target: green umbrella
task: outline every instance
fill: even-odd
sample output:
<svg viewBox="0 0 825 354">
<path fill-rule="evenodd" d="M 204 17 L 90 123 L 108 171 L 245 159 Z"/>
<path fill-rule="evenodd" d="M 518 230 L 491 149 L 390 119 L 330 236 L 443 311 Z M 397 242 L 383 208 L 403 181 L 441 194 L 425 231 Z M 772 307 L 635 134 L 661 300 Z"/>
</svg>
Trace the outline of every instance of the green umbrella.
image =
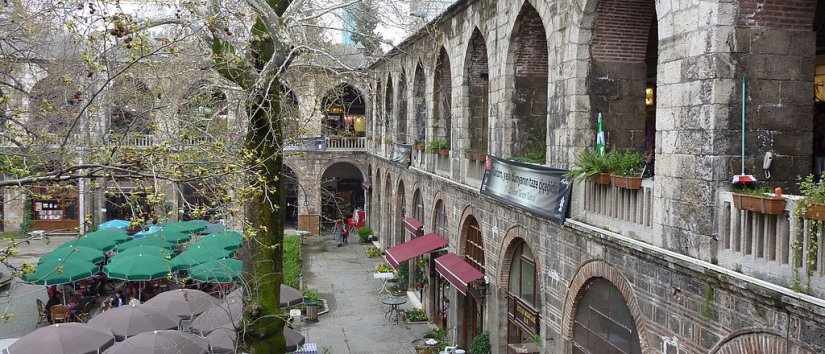
<svg viewBox="0 0 825 354">
<path fill-rule="evenodd" d="M 140 239 L 128 241 L 121 244 L 117 245 L 118 252 L 122 252 L 127 249 L 135 247 L 144 246 L 150 246 L 163 248 L 168 249 L 174 249 L 174 245 L 166 241 L 162 238 L 158 236 L 159 237 L 148 237 Z"/>
<path fill-rule="evenodd" d="M 164 278 L 170 274 L 169 261 L 164 259 L 157 255 L 138 253 L 133 254 L 119 255 L 112 258 L 111 262 L 105 267 L 106 275 L 111 279 L 117 279 L 131 281 L 143 281 Z"/>
<path fill-rule="evenodd" d="M 114 229 L 104 229 L 96 231 L 85 234 L 85 237 L 100 237 L 111 238 L 115 239 L 119 243 L 127 241 L 129 239 L 129 235 L 124 230 Z"/>
<path fill-rule="evenodd" d="M 196 245 L 200 245 L 209 247 L 222 248 L 230 250 L 234 250 L 240 248 L 242 241 L 242 236 L 240 233 L 233 231 L 224 232 L 213 234 L 203 237 L 197 241 Z"/>
<path fill-rule="evenodd" d="M 57 248 L 40 258 L 38 263 L 48 263 L 56 259 L 73 259 L 87 261 L 93 263 L 99 263 L 105 259 L 104 255 L 101 251 L 83 246 L 77 246 L 73 244 L 66 246 Z"/>
<path fill-rule="evenodd" d="M 174 232 L 192 233 L 196 233 L 204 231 L 207 227 L 208 223 L 202 220 L 193 220 L 189 221 L 182 221 L 170 223 L 163 225 L 164 230 Z"/>
<path fill-rule="evenodd" d="M 186 232 L 174 231 L 164 229 L 160 235 L 166 242 L 177 244 L 189 241 L 191 238 L 191 234 Z"/>
<path fill-rule="evenodd" d="M 221 248 L 198 245 L 192 245 L 186 250 L 172 259 L 171 264 L 172 270 L 176 271 L 181 270 L 185 270 L 200 264 L 210 261 L 232 256 L 232 251 Z"/>
<path fill-rule="evenodd" d="M 86 236 L 72 242 L 74 246 L 81 246 L 99 250 L 104 252 L 113 249 L 117 244 L 123 242 L 116 238 L 111 238 L 106 236 L 102 236 L 98 235 Z"/>
<path fill-rule="evenodd" d="M 158 256 L 164 259 L 170 259 L 172 256 L 172 251 L 168 249 L 156 246 L 146 245 L 138 245 L 138 246 L 127 248 L 123 250 L 118 252 L 118 255 L 126 255 L 145 254 L 147 255 Z"/>
<path fill-rule="evenodd" d="M 35 271 L 24 276 L 23 280 L 28 283 L 42 285 L 56 285 L 69 283 L 88 278 L 97 273 L 100 268 L 96 265 L 87 261 L 76 259 L 70 259 L 54 258 L 47 262 L 40 263 Z"/>
<path fill-rule="evenodd" d="M 190 271 L 190 278 L 203 282 L 216 283 L 226 283 L 240 278 L 242 267 L 242 263 L 240 260 L 229 258 L 215 260 L 193 267 Z"/>
</svg>

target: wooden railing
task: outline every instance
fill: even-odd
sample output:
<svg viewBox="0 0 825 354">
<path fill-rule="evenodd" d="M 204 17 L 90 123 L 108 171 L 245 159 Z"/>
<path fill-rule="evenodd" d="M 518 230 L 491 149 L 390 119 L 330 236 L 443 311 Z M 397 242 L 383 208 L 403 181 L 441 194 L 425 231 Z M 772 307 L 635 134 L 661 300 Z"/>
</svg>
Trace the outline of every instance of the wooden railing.
<svg viewBox="0 0 825 354">
<path fill-rule="evenodd" d="M 736 208 L 733 199 L 733 193 L 720 191 L 718 203 L 720 210 L 718 230 L 719 236 L 719 263 L 723 265 L 744 273 L 791 288 L 812 292 L 820 296 L 825 295 L 825 247 L 823 227 L 815 227 L 815 222 L 796 215 L 795 210 L 802 199 L 798 196 L 788 195 L 783 196 L 785 203 L 784 211 L 779 215 L 767 214 Z"/>
<path fill-rule="evenodd" d="M 573 206 L 571 210 L 571 217 L 583 222 L 647 242 L 653 242 L 653 201 L 654 183 L 653 179 L 646 179 L 642 181 L 641 189 L 636 190 L 622 189 L 612 185 L 600 185 L 591 180 L 587 180 L 575 183 L 574 187 Z"/>
<path fill-rule="evenodd" d="M 327 149 L 331 151 L 366 151 L 366 137 L 328 137 L 328 145 Z"/>
</svg>

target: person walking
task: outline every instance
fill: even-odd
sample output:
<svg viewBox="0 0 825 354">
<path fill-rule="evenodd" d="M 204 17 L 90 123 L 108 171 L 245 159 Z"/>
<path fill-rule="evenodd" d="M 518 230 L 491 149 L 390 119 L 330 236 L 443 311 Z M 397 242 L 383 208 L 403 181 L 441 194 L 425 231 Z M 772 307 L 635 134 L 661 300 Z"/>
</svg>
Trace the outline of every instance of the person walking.
<svg viewBox="0 0 825 354">
<path fill-rule="evenodd" d="M 343 244 L 348 244 L 348 237 L 349 235 L 348 224 L 343 218 L 341 221 L 341 232 Z"/>
<path fill-rule="evenodd" d="M 342 247 L 343 243 L 343 221 L 342 219 L 338 219 L 335 224 L 334 227 L 334 232 L 337 243 L 337 247 Z"/>
</svg>

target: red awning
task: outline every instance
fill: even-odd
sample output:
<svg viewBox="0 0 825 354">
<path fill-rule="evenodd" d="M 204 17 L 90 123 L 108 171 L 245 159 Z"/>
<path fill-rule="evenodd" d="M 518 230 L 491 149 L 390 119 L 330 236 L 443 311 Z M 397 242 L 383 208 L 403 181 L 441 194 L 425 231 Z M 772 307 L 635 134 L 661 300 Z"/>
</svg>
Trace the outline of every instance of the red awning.
<svg viewBox="0 0 825 354">
<path fill-rule="evenodd" d="M 469 263 L 461 256 L 452 253 L 448 253 L 435 259 L 436 265 L 436 271 L 457 289 L 461 294 L 466 295 L 470 283 L 484 277 L 484 274 Z"/>
<path fill-rule="evenodd" d="M 404 224 L 407 231 L 417 236 L 423 233 L 423 223 L 418 220 L 412 217 L 408 217 L 404 219 Z"/>
<path fill-rule="evenodd" d="M 447 241 L 439 235 L 434 233 L 432 233 L 411 240 L 391 248 L 386 253 L 386 259 L 389 264 L 395 268 L 397 268 L 399 264 L 415 257 L 423 255 L 447 246 Z"/>
</svg>

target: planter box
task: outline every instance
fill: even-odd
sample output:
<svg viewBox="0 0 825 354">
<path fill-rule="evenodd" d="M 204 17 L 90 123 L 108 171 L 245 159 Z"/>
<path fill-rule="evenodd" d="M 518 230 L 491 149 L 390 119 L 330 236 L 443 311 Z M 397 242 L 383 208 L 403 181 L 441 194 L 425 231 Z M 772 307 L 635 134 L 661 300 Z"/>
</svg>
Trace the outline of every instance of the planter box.
<svg viewBox="0 0 825 354">
<path fill-rule="evenodd" d="M 595 184 L 600 185 L 610 185 L 611 183 L 611 175 L 608 173 L 600 173 L 590 177 L 590 178 Z"/>
<path fill-rule="evenodd" d="M 732 193 L 732 197 L 734 205 L 737 209 L 750 211 L 762 214 L 777 215 L 782 215 L 784 212 L 786 202 L 783 198 L 767 197 L 734 193 Z"/>
<path fill-rule="evenodd" d="M 473 161 L 485 161 L 486 159 L 486 153 L 484 153 L 476 151 L 465 151 L 464 155 L 466 159 Z"/>
<path fill-rule="evenodd" d="M 617 187 L 623 189 L 633 190 L 637 190 L 641 189 L 641 185 L 642 177 L 635 177 L 619 176 L 610 174 L 612 184 Z"/>
<path fill-rule="evenodd" d="M 437 151 L 438 155 L 444 157 L 448 157 L 449 155 L 449 149 L 441 149 Z"/>
<path fill-rule="evenodd" d="M 806 220 L 807 219 L 812 220 L 825 221 L 825 204 L 815 203 L 811 203 L 808 207 L 804 216 Z"/>
<path fill-rule="evenodd" d="M 413 325 L 424 324 L 428 324 L 429 322 L 428 320 L 420 321 L 410 321 L 405 319 L 405 323 L 408 324 Z"/>
<path fill-rule="evenodd" d="M 418 151 L 422 151 L 425 150 L 425 145 L 423 144 L 417 143 L 419 144 L 414 144 L 414 149 Z"/>
</svg>

